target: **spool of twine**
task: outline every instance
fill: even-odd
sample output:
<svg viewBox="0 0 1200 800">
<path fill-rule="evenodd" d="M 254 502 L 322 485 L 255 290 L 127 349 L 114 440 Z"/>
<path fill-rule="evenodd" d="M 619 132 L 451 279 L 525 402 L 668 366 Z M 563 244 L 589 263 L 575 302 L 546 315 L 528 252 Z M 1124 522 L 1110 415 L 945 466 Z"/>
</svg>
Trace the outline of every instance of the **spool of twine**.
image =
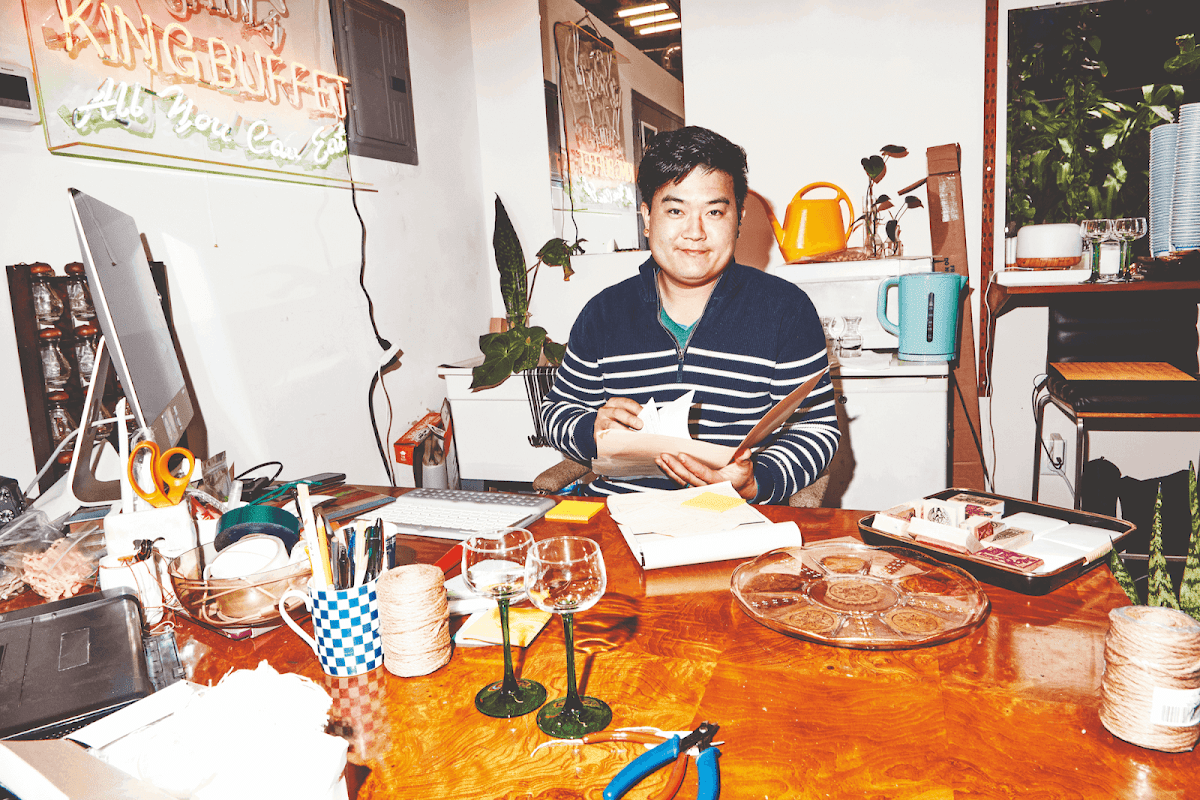
<svg viewBox="0 0 1200 800">
<path fill-rule="evenodd" d="M 389 569 L 379 579 L 377 590 L 380 607 L 380 627 L 385 667 L 390 673 L 403 677 L 414 677 L 430 673 L 447 663 L 451 654 L 448 606 L 443 570 L 428 564 L 412 564 Z"/>
<path fill-rule="evenodd" d="M 1115 736 L 1136 745 L 1165 752 L 1183 752 L 1192 748 L 1200 735 L 1200 722 L 1185 724 L 1196 719 L 1196 708 L 1200 703 L 1200 623 L 1182 612 L 1166 608 L 1143 606 L 1128 606 L 1112 610 L 1109 615 L 1110 626 L 1105 645 L 1105 670 L 1101 684 L 1100 718 L 1105 728 Z"/>
</svg>

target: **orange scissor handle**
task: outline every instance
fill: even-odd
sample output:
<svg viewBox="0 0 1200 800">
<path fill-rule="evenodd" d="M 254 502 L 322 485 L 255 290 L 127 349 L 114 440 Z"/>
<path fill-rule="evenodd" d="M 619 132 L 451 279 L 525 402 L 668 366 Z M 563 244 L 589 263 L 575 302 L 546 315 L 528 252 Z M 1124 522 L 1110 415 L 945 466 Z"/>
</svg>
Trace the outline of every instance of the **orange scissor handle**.
<svg viewBox="0 0 1200 800">
<path fill-rule="evenodd" d="M 137 494 L 157 509 L 178 504 L 182 501 L 184 491 L 190 482 L 196 463 L 195 454 L 183 447 L 173 447 L 160 454 L 158 446 L 155 442 L 147 440 L 136 444 L 131 453 L 127 468 L 130 485 Z M 139 481 L 135 467 L 143 450 L 149 454 L 149 470 L 153 485 L 151 489 L 146 489 Z M 177 471 L 172 470 L 170 461 L 177 456 L 181 458 L 180 467 L 186 467 Z"/>
</svg>

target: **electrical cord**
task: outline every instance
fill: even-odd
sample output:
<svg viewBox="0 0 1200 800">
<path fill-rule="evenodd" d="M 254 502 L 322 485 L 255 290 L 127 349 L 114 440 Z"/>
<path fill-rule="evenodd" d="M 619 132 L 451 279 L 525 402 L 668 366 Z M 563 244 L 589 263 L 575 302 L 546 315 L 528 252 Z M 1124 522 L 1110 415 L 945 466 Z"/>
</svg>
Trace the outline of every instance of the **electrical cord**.
<svg viewBox="0 0 1200 800">
<path fill-rule="evenodd" d="M 359 285 L 367 301 L 368 315 L 374 335 L 380 347 L 385 353 L 392 350 L 393 344 L 380 334 L 375 316 L 373 300 L 365 284 L 365 275 L 367 263 L 367 228 L 357 203 L 357 191 L 352 172 L 351 154 L 348 142 L 345 157 L 350 186 L 352 206 L 361 228 Z M 372 376 L 368 394 L 368 406 L 372 430 L 375 437 L 378 451 L 391 484 L 395 487 L 395 479 L 391 464 L 380 438 L 378 425 L 374 411 L 373 395 L 376 384 L 382 380 L 382 370 L 399 360 L 402 354 L 398 349 L 389 359 L 380 366 Z M 349 97 L 353 86 L 346 86 L 346 118 L 343 123 L 348 141 L 350 136 L 349 126 L 353 105 Z M 387 399 L 389 416 L 388 435 L 390 439 L 392 410 L 390 397 L 384 385 L 384 392 Z M 333 42 L 335 64 L 342 64 L 338 50 L 336 35 Z"/>
<path fill-rule="evenodd" d="M 56 448 L 50 455 L 36 475 L 28 485 L 24 491 L 24 497 L 29 498 L 31 492 L 37 485 L 40 480 L 56 461 L 57 457 L 68 443 L 79 433 L 80 428 L 76 428 L 66 435 Z"/>
</svg>

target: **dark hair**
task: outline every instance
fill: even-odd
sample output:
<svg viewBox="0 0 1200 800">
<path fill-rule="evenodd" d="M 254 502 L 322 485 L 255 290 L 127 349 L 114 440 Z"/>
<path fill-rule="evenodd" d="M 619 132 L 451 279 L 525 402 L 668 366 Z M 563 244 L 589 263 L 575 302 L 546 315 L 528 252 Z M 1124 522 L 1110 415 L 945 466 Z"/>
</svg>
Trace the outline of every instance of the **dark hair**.
<svg viewBox="0 0 1200 800">
<path fill-rule="evenodd" d="M 644 152 L 637 175 L 637 184 L 643 200 L 648 206 L 652 206 L 653 195 L 664 186 L 681 182 L 696 168 L 701 167 L 707 172 L 716 171 L 726 172 L 732 178 L 738 213 L 740 218 L 748 188 L 746 154 L 741 147 L 709 129 L 696 126 L 690 126 L 657 134 Z"/>
</svg>

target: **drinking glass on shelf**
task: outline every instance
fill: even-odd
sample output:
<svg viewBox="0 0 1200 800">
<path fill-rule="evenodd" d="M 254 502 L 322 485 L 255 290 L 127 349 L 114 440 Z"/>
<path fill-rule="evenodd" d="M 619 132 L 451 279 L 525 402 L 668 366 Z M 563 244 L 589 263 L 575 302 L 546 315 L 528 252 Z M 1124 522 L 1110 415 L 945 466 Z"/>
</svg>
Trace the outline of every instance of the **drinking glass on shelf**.
<svg viewBox="0 0 1200 800">
<path fill-rule="evenodd" d="M 1132 281 L 1131 268 L 1132 242 L 1145 236 L 1147 232 L 1147 218 L 1122 218 L 1112 220 L 1112 234 L 1121 244 L 1121 255 L 1118 280 L 1125 281 Z"/>
<path fill-rule="evenodd" d="M 847 316 L 842 318 L 844 326 L 844 330 L 839 340 L 838 356 L 843 359 L 859 357 L 862 353 L 863 339 L 860 330 L 861 317 L 855 316 Z"/>
<path fill-rule="evenodd" d="M 1100 243 L 1110 237 L 1110 221 L 1106 219 L 1083 220 L 1080 226 L 1080 235 L 1088 244 L 1091 276 L 1087 282 L 1098 282 L 1100 278 Z"/>
<path fill-rule="evenodd" d="M 538 727 L 549 736 L 566 739 L 576 738 L 604 729 L 612 719 L 612 712 L 608 705 L 598 698 L 578 695 L 574 657 L 574 614 L 591 608 L 603 596 L 606 586 L 606 572 L 602 553 L 598 544 L 589 538 L 565 536 L 551 538 L 535 543 L 530 550 L 525 567 L 525 585 L 530 599 L 537 608 L 562 615 L 567 661 L 568 695 L 547 703 L 539 712 L 537 718 Z"/>
<path fill-rule="evenodd" d="M 524 529 L 506 528 L 491 533 L 481 534 L 468 539 L 463 543 L 462 572 L 468 588 L 475 593 L 496 599 L 498 603 L 503 645 L 504 673 L 502 681 L 487 685 L 478 692 L 475 699 L 475 707 L 485 715 L 503 718 L 521 716 L 539 708 L 546 700 L 546 689 L 540 684 L 531 680 L 515 678 L 510 647 L 509 604 L 525 594 L 525 562 L 533 541 L 532 533 Z"/>
</svg>

